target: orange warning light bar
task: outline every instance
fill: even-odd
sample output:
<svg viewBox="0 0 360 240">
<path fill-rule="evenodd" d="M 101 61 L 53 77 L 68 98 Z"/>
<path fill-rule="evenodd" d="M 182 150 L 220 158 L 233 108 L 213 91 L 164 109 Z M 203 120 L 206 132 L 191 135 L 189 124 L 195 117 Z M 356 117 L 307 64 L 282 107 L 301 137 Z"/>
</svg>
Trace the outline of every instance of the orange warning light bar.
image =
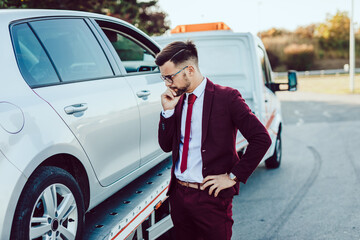
<svg viewBox="0 0 360 240">
<path fill-rule="evenodd" d="M 175 27 L 175 28 L 171 30 L 171 34 L 178 33 L 194 32 L 205 31 L 227 30 L 231 30 L 231 28 L 223 22 L 215 22 L 213 23 L 193 24 L 183 25 L 179 25 Z"/>
</svg>

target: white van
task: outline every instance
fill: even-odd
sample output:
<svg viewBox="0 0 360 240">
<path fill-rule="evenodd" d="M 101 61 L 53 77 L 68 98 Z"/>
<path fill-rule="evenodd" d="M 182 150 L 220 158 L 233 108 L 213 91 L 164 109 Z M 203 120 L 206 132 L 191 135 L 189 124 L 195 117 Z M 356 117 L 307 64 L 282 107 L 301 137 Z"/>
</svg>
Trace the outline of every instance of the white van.
<svg viewBox="0 0 360 240">
<path fill-rule="evenodd" d="M 267 168 L 279 168 L 281 161 L 281 151 L 282 146 L 281 141 L 282 119 L 280 102 L 275 94 L 276 91 L 282 91 L 283 85 L 287 85 L 286 90 L 295 91 L 297 86 L 297 79 L 295 71 L 289 71 L 287 83 L 274 83 L 272 71 L 266 52 L 264 45 L 258 37 L 250 33 L 235 33 L 225 24 L 221 22 L 217 23 L 182 25 L 177 27 L 171 31 L 171 35 L 153 38 L 163 47 L 174 41 L 192 40 L 197 46 L 199 58 L 199 66 L 202 74 L 215 83 L 237 89 L 245 100 L 253 112 L 267 128 L 272 140 L 272 144 L 263 159 Z M 237 136 L 236 147 L 240 154 L 244 152 L 248 143 L 240 133 Z"/>
</svg>

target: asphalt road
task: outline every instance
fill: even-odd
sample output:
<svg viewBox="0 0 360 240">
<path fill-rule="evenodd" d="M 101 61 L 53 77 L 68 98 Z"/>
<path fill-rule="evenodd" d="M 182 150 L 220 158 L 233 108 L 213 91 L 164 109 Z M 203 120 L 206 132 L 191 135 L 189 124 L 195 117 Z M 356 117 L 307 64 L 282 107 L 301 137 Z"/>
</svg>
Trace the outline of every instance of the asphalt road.
<svg viewBox="0 0 360 240">
<path fill-rule="evenodd" d="M 278 94 L 282 104 L 284 123 L 282 135 L 283 143 L 283 154 L 282 163 L 279 169 L 267 170 L 263 164 L 258 167 L 245 185 L 241 185 L 240 194 L 234 198 L 233 215 L 235 222 L 233 228 L 233 240 L 242 239 L 246 240 L 259 239 L 302 239 L 306 240 L 315 239 L 337 239 L 341 240 L 352 239 L 360 239 L 360 95 L 346 95 L 340 96 L 298 92 L 283 92 Z"/>
</svg>

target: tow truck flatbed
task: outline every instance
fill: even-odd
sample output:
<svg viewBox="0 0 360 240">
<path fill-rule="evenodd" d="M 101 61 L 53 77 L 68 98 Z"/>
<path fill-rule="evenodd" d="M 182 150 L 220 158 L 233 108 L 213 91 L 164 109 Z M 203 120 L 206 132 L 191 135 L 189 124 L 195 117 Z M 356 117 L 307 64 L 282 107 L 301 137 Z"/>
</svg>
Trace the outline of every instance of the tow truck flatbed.
<svg viewBox="0 0 360 240">
<path fill-rule="evenodd" d="M 172 226 L 170 215 L 156 223 L 154 210 L 158 208 L 167 198 L 166 194 L 170 179 L 172 159 L 167 159 L 162 162 L 119 191 L 86 214 L 85 226 L 83 239 L 89 240 L 122 239 L 132 239 L 136 231 L 137 232 L 137 239 L 143 239 L 141 227 L 142 223 L 146 220 L 150 221 L 150 228 L 147 229 L 148 233 L 146 239 L 155 239 L 163 233 L 169 230 Z"/>
</svg>

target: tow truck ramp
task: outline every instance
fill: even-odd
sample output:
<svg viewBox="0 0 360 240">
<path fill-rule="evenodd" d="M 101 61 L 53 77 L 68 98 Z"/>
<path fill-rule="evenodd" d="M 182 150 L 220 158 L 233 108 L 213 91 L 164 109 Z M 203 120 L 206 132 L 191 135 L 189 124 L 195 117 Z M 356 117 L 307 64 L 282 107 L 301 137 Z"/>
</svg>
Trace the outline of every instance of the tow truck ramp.
<svg viewBox="0 0 360 240">
<path fill-rule="evenodd" d="M 156 239 L 173 227 L 169 212 L 169 206 L 166 194 L 169 185 L 171 170 L 171 159 L 168 159 L 153 168 L 121 190 L 87 213 L 83 239 L 90 240 L 122 240 L 141 239 L 152 240 Z"/>
</svg>

